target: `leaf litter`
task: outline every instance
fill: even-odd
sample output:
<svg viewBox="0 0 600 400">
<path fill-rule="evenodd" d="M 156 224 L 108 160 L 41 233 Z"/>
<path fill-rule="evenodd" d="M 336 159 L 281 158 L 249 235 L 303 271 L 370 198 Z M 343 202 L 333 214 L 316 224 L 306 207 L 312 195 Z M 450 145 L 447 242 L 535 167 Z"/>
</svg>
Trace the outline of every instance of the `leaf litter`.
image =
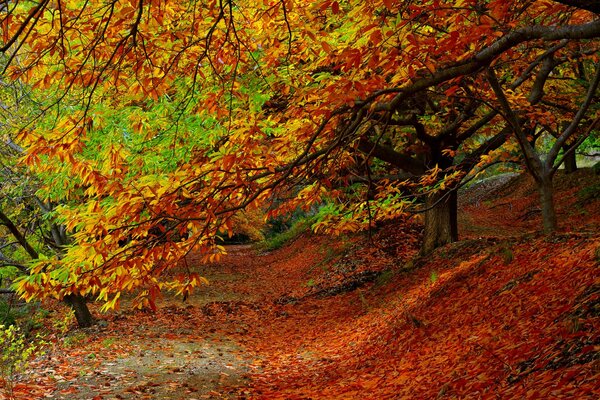
<svg viewBox="0 0 600 400">
<path fill-rule="evenodd" d="M 105 315 L 108 324 L 86 331 L 80 341 L 68 347 L 58 335 L 50 352 L 34 362 L 14 391 L 23 398 L 82 399 L 148 399 L 263 398 L 267 399 L 530 398 L 569 398 L 592 399 L 600 397 L 600 318 L 598 307 L 600 280 L 598 272 L 600 246 L 598 201 L 586 203 L 573 228 L 548 238 L 535 232 L 519 217 L 535 206 L 534 194 L 527 197 L 529 183 L 516 179 L 492 202 L 467 205 L 460 222 L 464 240 L 438 250 L 429 259 L 415 259 L 421 234 L 417 225 L 388 224 L 374 232 L 372 241 L 360 234 L 338 239 L 305 235 L 280 250 L 260 255 L 249 246 L 230 246 L 228 255 L 219 264 L 203 265 L 192 255 L 187 264 L 196 265 L 212 284 L 185 301 L 165 296 L 157 313 L 123 310 Z M 557 196 L 563 223 L 577 211 L 568 208 L 576 198 L 565 188 Z M 520 211 L 510 216 L 499 205 L 510 201 Z M 497 235 L 480 228 L 493 219 Z M 360 282 L 347 290 L 338 289 L 349 282 Z M 367 273 L 373 273 L 373 279 L 359 281 Z"/>
</svg>

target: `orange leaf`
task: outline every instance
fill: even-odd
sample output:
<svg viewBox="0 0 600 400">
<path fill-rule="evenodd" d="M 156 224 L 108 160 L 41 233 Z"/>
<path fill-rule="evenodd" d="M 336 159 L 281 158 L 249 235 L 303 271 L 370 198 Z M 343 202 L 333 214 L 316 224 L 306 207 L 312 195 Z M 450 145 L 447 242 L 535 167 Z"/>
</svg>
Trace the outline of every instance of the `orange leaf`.
<svg viewBox="0 0 600 400">
<path fill-rule="evenodd" d="M 325 51 L 325 52 L 329 54 L 332 53 L 333 49 L 327 42 L 323 41 L 321 43 L 322 47 Z"/>
</svg>

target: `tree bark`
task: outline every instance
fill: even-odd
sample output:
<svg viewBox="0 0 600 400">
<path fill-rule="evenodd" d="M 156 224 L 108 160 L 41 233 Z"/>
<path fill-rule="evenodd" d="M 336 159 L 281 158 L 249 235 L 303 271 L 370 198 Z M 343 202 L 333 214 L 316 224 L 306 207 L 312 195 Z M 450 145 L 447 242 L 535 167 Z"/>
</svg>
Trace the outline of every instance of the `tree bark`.
<svg viewBox="0 0 600 400">
<path fill-rule="evenodd" d="M 3 225 L 10 231 L 13 236 L 28 254 L 32 259 L 36 259 L 40 257 L 37 252 L 30 244 L 25 237 L 19 230 L 9 217 L 0 210 L 0 225 Z"/>
<path fill-rule="evenodd" d="M 69 295 L 64 298 L 65 302 L 74 310 L 77 321 L 80 328 L 92 327 L 94 320 L 87 306 L 86 300 L 83 296 L 77 295 Z M 19 243 L 27 252 L 32 259 L 35 260 L 39 258 L 39 254 L 37 252 L 30 244 L 17 228 L 9 217 L 0 211 L 0 225 L 4 225 L 11 233 Z M 66 244 L 66 238 L 55 237 L 54 238 L 57 246 L 61 247 Z M 26 270 L 22 272 L 29 272 Z"/>
<path fill-rule="evenodd" d="M 571 148 L 571 146 L 564 144 L 563 149 L 565 153 L 565 157 L 563 161 L 564 166 L 566 175 L 574 172 L 578 169 L 576 161 L 576 152 L 574 151 L 569 151 Z"/>
<path fill-rule="evenodd" d="M 434 250 L 439 247 L 458 240 L 457 207 L 457 195 L 456 190 L 448 193 L 436 193 L 428 197 L 426 201 L 425 224 L 423 243 L 420 251 L 420 255 L 429 255 Z"/>
<path fill-rule="evenodd" d="M 84 328 L 91 327 L 94 323 L 94 319 L 87 305 L 87 301 L 85 297 L 78 294 L 72 294 L 64 297 L 65 303 L 71 307 L 74 312 L 79 328 Z M 61 229 L 57 225 L 53 224 L 51 230 L 53 238 L 58 249 L 59 249 L 68 244 L 68 239 Z M 60 256 L 60 249 L 59 254 Z"/>
<path fill-rule="evenodd" d="M 554 205 L 553 186 L 552 177 L 543 177 L 541 180 L 537 181 L 537 184 L 540 197 L 540 201 L 542 212 L 542 217 L 544 232 L 548 234 L 557 231 L 557 220 Z"/>
<path fill-rule="evenodd" d="M 590 11 L 597 14 L 600 14 L 600 2 L 597 0 L 554 0 L 556 2 L 586 10 Z"/>
<path fill-rule="evenodd" d="M 94 324 L 94 320 L 87 306 L 86 298 L 80 295 L 72 294 L 64 297 L 65 302 L 73 309 L 79 328 L 85 328 L 90 327 Z"/>
</svg>

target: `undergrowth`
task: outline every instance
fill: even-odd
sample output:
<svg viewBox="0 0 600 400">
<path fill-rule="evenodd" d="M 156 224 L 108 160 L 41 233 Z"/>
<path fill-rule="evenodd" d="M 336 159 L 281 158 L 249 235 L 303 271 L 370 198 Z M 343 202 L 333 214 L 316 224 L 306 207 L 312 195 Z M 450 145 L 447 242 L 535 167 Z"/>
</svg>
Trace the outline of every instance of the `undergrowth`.
<svg viewBox="0 0 600 400">
<path fill-rule="evenodd" d="M 257 248 L 262 251 L 272 251 L 278 249 L 291 242 L 310 229 L 312 224 L 314 223 L 314 217 L 309 217 L 296 220 L 291 227 L 283 232 L 277 233 L 267 238 L 263 241 L 257 244 Z"/>
<path fill-rule="evenodd" d="M 8 326 L 0 325 L 0 376 L 4 382 L 4 393 L 5 397 L 10 399 L 15 398 L 13 394 L 14 383 L 18 380 L 18 375 L 26 370 L 30 361 L 36 356 L 44 354 L 44 346 L 47 344 L 37 336 L 34 340 L 28 340 L 25 335 L 17 326 L 13 325 Z"/>
<path fill-rule="evenodd" d="M 586 204 L 598 199 L 600 199 L 600 183 L 596 183 L 596 184 L 580 189 L 577 194 L 579 199 L 579 203 Z"/>
</svg>

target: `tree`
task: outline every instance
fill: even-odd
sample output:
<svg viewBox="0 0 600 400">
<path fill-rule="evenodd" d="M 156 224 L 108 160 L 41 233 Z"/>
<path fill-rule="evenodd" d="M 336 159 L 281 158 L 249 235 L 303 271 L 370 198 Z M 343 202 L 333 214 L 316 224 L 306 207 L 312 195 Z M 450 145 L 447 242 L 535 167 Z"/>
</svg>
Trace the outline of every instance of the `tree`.
<svg viewBox="0 0 600 400">
<path fill-rule="evenodd" d="M 528 137 L 527 131 L 535 132 L 539 126 L 544 127 L 544 123 L 538 120 L 528 124 L 526 129 L 523 128 L 524 123 L 520 121 L 518 116 L 511 106 L 497 79 L 493 69 L 488 69 L 488 79 L 493 89 L 496 94 L 504 115 L 513 130 L 524 155 L 527 168 L 537 184 L 540 197 L 544 230 L 549 234 L 557 229 L 557 222 L 554 204 L 552 179 L 565 157 L 558 160 L 559 152 L 577 132 L 577 128 L 580 123 L 597 97 L 597 91 L 600 80 L 600 64 L 597 64 L 595 76 L 590 83 L 579 108 L 573 117 L 572 121 L 558 134 L 554 143 L 545 158 L 542 159 L 541 155 L 536 151 L 535 142 Z M 571 144 L 568 151 L 574 152 L 578 145 L 582 143 L 600 121 L 600 116 L 597 110 L 593 110 L 596 116 L 583 134 L 576 138 L 575 143 Z M 554 67 L 549 67 L 545 73 L 544 80 L 549 76 Z M 550 65 L 554 64 L 550 58 Z"/>
<path fill-rule="evenodd" d="M 515 88 L 534 95 L 541 71 L 550 58 L 571 56 L 578 45 L 600 37 L 600 23 L 592 14 L 549 1 L 424 1 L 419 4 L 389 1 L 322 1 L 309 5 L 287 1 L 256 2 L 234 1 L 160 3 L 143 1 L 84 4 L 68 1 L 13 4 L 2 21 L 4 50 L 12 61 L 5 73 L 28 81 L 41 93 L 42 115 L 18 136 L 19 143 L 29 150 L 23 161 L 46 176 L 45 200 L 77 197 L 77 202 L 62 205 L 56 212 L 75 240 L 61 259 L 44 260 L 32 266 L 32 275 L 21 280 L 18 288 L 27 296 L 89 294 L 115 307 L 122 290 L 140 289 L 140 305 L 153 306 L 153 299 L 162 288 L 185 294 L 204 281 L 193 271 L 169 281 L 163 273 L 195 248 L 204 253 L 208 261 L 216 258 L 223 251 L 214 240 L 222 228 L 231 230 L 236 212 L 271 204 L 271 216 L 327 201 L 329 211 L 317 228 L 337 231 L 358 229 L 415 211 L 426 212 L 424 254 L 456 238 L 456 188 L 496 157 L 504 157 L 501 147 L 518 125 L 502 126 L 493 100 L 501 96 L 488 85 L 486 71 L 493 67 Z M 163 221 L 169 222 L 159 236 L 148 234 Z M 594 56 L 594 51 L 577 56 L 586 60 Z M 171 231 L 184 240 L 171 241 Z"/>
<path fill-rule="evenodd" d="M 40 200 L 37 194 L 40 184 L 39 179 L 25 167 L 18 165 L 17 158 L 23 155 L 24 150 L 12 140 L 10 132 L 35 113 L 35 104 L 32 102 L 28 88 L 20 81 L 13 82 L 2 82 L 2 89 L 0 93 L 0 104 L 2 111 L 0 118 L 0 125 L 5 133 L 0 149 L 0 181 L 1 185 L 0 212 L 0 226 L 4 226 L 9 236 L 14 237 L 14 242 L 6 243 L 3 247 L 6 251 L 0 254 L 0 267 L 3 271 L 2 276 L 12 279 L 29 274 L 28 261 L 34 261 L 51 256 L 60 256 L 62 250 L 69 242 L 68 234 L 63 226 L 57 224 L 51 215 L 53 206 Z M 92 326 L 93 320 L 84 297 L 76 294 L 63 298 L 74 311 L 80 327 Z"/>
<path fill-rule="evenodd" d="M 73 310 L 78 323 L 78 326 L 82 328 L 88 327 L 93 325 L 93 318 L 87 306 L 85 298 L 83 296 L 76 294 L 69 294 L 64 296 L 64 300 Z M 32 261 L 36 261 L 40 259 L 40 256 L 26 238 L 15 225 L 9 217 L 0 210 L 0 224 L 4 226 L 13 236 L 16 240 L 18 244 L 24 248 Z M 4 267 L 10 266 L 18 268 L 21 273 L 28 274 L 29 272 L 25 266 L 17 262 L 10 260 L 6 260 L 3 264 Z"/>
<path fill-rule="evenodd" d="M 32 193 L 29 200 L 33 200 L 34 205 L 28 202 L 9 197 L 5 198 L 10 202 L 15 202 L 16 210 L 13 214 L 17 217 L 24 217 L 22 225 L 30 225 L 30 233 L 34 236 L 34 241 L 27 238 L 26 234 L 19 229 L 12 218 L 3 211 L 5 201 L 0 208 L 0 225 L 5 228 L 15 241 L 3 244 L 3 248 L 10 246 L 14 249 L 18 246 L 23 249 L 32 262 L 40 259 L 40 255 L 34 244 L 46 244 L 46 249 L 52 254 L 60 254 L 61 250 L 69 242 L 64 227 L 44 221 L 43 214 L 48 214 L 50 210 Z M 23 254 L 13 249 L 11 256 L 0 252 L 0 269 L 4 270 L 2 276 L 13 279 L 30 273 Z M 73 310 L 80 327 L 90 327 L 93 323 L 93 318 L 88 308 L 84 297 L 77 294 L 72 294 L 64 297 L 65 301 Z M 21 172 L 17 178 L 9 166 L 4 165 L 1 181 L 3 185 L 3 195 L 7 196 L 8 179 L 17 181 L 23 186 L 32 184 L 21 182 L 26 175 Z M 38 230 L 38 239 L 33 233 Z"/>
<path fill-rule="evenodd" d="M 64 226 L 57 224 L 52 216 L 52 205 L 42 202 L 38 197 L 36 192 L 40 185 L 39 179 L 26 168 L 17 164 L 17 158 L 23 153 L 23 149 L 19 146 L 7 135 L 0 147 L 0 226 L 4 227 L 8 237 L 12 236 L 13 240 L 2 244 L 2 252 L 0 252 L 0 264 L 1 276 L 12 279 L 29 274 L 28 261 L 34 261 L 51 256 L 60 256 L 64 247 L 70 242 Z M 26 119 L 26 114 L 31 111 L 31 105 L 26 88 L 18 82 L 4 85 L 0 104 L 3 112 L 0 124 L 9 133 L 12 125 L 19 124 L 18 120 Z M 74 311 L 80 327 L 92 326 L 93 318 L 82 295 L 73 294 L 63 298 Z"/>
</svg>

